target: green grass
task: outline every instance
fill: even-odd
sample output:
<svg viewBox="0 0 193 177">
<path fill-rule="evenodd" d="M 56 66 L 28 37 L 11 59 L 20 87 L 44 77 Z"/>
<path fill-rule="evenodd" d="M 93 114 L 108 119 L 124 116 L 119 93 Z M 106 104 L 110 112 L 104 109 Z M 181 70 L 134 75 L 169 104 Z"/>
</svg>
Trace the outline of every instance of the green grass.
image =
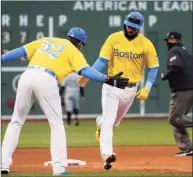
<svg viewBox="0 0 193 177">
<path fill-rule="evenodd" d="M 123 120 L 120 126 L 114 129 L 114 145 L 170 145 L 175 144 L 173 136 L 172 128 L 169 124 L 167 120 L 140 120 L 142 121 L 136 120 Z M 23 127 L 21 133 L 18 147 L 22 148 L 25 147 L 49 147 L 50 141 L 50 131 L 49 126 L 47 121 L 39 122 L 35 122 L 27 121 Z M 98 145 L 95 140 L 95 135 L 96 125 L 94 121 L 82 121 L 78 127 L 74 126 L 75 125 L 69 126 L 65 126 L 67 137 L 67 142 L 68 146 L 96 146 Z M 5 130 L 7 126 L 7 122 L 2 122 L 2 137 L 4 137 Z M 190 136 L 192 136 L 192 131 L 193 130 L 189 129 Z"/>
<path fill-rule="evenodd" d="M 169 173 L 158 173 L 140 172 L 125 172 L 115 171 L 99 172 L 95 172 L 91 171 L 93 172 L 73 172 L 69 175 L 66 176 L 79 177 L 87 176 L 98 177 L 190 177 L 193 175 L 191 174 L 187 174 Z M 19 173 L 17 172 L 13 172 L 8 176 L 19 177 L 44 177 L 52 177 L 52 174 L 47 172 L 39 172 L 38 173 L 30 172 L 32 173 L 28 172 Z M 2 177 L 7 177 L 7 175 L 2 175 Z"/>
</svg>

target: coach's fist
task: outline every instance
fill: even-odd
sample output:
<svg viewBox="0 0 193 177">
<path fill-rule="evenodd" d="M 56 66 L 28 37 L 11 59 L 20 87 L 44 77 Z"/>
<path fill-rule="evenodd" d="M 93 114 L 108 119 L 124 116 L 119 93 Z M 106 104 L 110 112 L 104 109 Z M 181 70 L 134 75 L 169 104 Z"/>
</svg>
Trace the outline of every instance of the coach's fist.
<svg viewBox="0 0 193 177">
<path fill-rule="evenodd" d="M 85 87 L 89 80 L 89 79 L 83 76 L 79 76 L 78 81 L 77 79 L 77 84 L 81 87 Z"/>
<path fill-rule="evenodd" d="M 146 100 L 148 98 L 150 90 L 151 89 L 147 87 L 143 87 L 145 88 L 140 89 L 136 94 L 137 99 L 142 100 Z"/>
</svg>

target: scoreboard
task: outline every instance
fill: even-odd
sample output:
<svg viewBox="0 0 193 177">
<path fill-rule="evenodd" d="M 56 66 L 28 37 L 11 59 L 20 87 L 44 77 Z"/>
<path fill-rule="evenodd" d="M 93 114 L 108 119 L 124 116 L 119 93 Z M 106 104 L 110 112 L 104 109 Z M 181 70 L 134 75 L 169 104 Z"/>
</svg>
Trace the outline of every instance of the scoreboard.
<svg viewBox="0 0 193 177">
<path fill-rule="evenodd" d="M 122 24 L 125 17 L 131 11 L 136 10 L 142 13 L 145 19 L 144 32 L 147 37 L 154 43 L 160 60 L 160 70 L 164 70 L 167 56 L 167 50 L 163 39 L 167 32 L 173 30 L 181 32 L 185 35 L 183 39 L 185 45 L 188 50 L 192 51 L 192 37 L 192 2 L 188 1 L 159 1 L 155 2 L 145 1 L 2 1 L 1 24 L 1 52 L 3 53 L 32 41 L 40 38 L 44 36 L 52 36 L 65 38 L 69 29 L 76 26 L 82 28 L 87 32 L 88 38 L 87 46 L 82 50 L 89 64 L 93 64 L 98 57 L 100 49 L 109 34 L 121 30 Z M 7 107 L 7 103 L 9 99 L 15 98 L 16 85 L 20 75 L 25 69 L 28 63 L 23 57 L 20 61 L 11 61 L 2 65 L 2 114 L 5 115 L 11 114 L 12 108 Z M 151 113 L 168 113 L 168 106 L 169 91 L 166 83 L 165 86 L 158 77 L 155 87 L 152 91 L 151 99 L 146 102 L 146 112 Z M 90 82 L 86 88 L 87 101 L 81 104 L 81 113 L 88 114 L 97 114 L 101 112 L 100 98 L 101 92 L 101 87 L 100 83 Z M 139 103 L 136 101 L 130 112 L 133 113 L 139 113 Z M 41 114 L 39 108 L 32 110 L 32 114 Z M 92 94 L 94 89 L 95 95 Z M 91 100 L 95 100 L 94 104 Z"/>
</svg>

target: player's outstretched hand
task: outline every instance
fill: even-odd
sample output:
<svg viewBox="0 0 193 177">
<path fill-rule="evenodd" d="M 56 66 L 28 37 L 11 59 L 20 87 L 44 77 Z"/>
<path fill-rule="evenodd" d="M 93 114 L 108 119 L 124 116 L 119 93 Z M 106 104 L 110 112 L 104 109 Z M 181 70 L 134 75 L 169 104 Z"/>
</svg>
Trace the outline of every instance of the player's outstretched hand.
<svg viewBox="0 0 193 177">
<path fill-rule="evenodd" d="M 148 87 L 143 87 L 145 88 L 140 89 L 136 94 L 137 99 L 142 100 L 146 100 L 148 97 L 150 90 Z"/>
<path fill-rule="evenodd" d="M 120 77 L 123 73 L 124 72 L 120 72 L 114 76 L 107 76 L 104 83 L 105 83 L 109 85 L 117 87 L 122 89 L 126 89 L 125 88 L 128 84 L 129 79 L 128 78 Z"/>
<path fill-rule="evenodd" d="M 77 79 L 77 84 L 81 87 L 85 87 L 89 80 L 89 79 L 83 76 L 79 76 L 78 81 Z"/>
</svg>

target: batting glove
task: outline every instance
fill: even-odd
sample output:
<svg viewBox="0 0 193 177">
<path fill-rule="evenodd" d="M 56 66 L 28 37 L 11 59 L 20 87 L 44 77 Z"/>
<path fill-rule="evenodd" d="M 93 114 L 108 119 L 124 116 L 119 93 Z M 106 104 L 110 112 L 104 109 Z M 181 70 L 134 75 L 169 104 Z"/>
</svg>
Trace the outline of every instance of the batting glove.
<svg viewBox="0 0 193 177">
<path fill-rule="evenodd" d="M 112 86 L 123 89 L 125 89 L 125 88 L 128 84 L 129 79 L 128 78 L 120 77 L 123 73 L 124 72 L 119 72 L 119 73 L 113 76 L 107 76 L 104 83 L 105 83 Z"/>
<path fill-rule="evenodd" d="M 142 100 L 146 100 L 148 97 L 150 92 L 150 88 L 146 87 L 145 87 L 141 89 L 136 93 L 136 95 L 137 99 Z"/>
</svg>

